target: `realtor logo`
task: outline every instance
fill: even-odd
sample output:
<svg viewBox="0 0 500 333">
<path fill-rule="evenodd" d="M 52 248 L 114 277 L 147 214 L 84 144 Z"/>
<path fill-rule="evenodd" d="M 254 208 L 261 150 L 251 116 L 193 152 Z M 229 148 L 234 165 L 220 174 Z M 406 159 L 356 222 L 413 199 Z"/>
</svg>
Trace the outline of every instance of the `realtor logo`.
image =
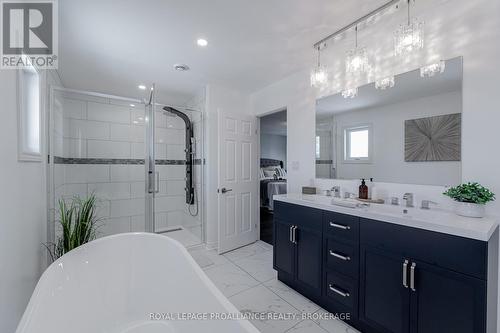
<svg viewBox="0 0 500 333">
<path fill-rule="evenodd" d="M 57 27 L 57 0 L 49 0 L 41 1 L 33 0 L 29 1 L 11 0 L 1 0 L 1 15 L 2 20 L 1 29 L 1 45 L 2 49 L 1 58 L 1 64 L 0 68 L 5 69 L 11 68 L 13 69 L 30 67 L 32 65 L 44 69 L 52 69 L 57 68 Z"/>
</svg>

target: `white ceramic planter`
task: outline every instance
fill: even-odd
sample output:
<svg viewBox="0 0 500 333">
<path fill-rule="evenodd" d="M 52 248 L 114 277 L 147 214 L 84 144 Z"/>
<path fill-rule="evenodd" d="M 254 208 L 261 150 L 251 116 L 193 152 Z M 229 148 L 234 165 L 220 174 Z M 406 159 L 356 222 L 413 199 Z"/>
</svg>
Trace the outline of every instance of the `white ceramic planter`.
<svg viewBox="0 0 500 333">
<path fill-rule="evenodd" d="M 462 202 L 455 202 L 455 213 L 461 216 L 476 218 L 481 218 L 485 216 L 485 205 L 483 204 L 478 204 Z"/>
</svg>

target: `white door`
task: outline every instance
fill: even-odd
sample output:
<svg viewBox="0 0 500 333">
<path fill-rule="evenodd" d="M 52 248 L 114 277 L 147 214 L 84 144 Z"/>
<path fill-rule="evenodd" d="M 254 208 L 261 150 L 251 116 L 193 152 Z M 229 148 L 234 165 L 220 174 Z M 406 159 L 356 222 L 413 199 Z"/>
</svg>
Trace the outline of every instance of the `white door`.
<svg viewBox="0 0 500 333">
<path fill-rule="evenodd" d="M 258 239 L 258 225 L 259 199 L 258 160 L 257 117 L 229 114 L 218 110 L 218 138 L 219 156 L 218 189 L 219 243 L 218 249 L 220 254 L 254 242 Z"/>
</svg>

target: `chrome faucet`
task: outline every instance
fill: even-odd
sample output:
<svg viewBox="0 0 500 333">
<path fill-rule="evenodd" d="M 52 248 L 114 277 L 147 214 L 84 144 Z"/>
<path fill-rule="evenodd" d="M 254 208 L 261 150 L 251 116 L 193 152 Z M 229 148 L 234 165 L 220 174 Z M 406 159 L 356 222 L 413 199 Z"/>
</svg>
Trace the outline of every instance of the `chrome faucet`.
<svg viewBox="0 0 500 333">
<path fill-rule="evenodd" d="M 355 193 L 350 192 L 346 191 L 345 193 L 344 191 L 344 199 L 348 199 L 352 197 L 353 196 L 355 196 Z"/>
<path fill-rule="evenodd" d="M 437 203 L 433 201 L 429 200 L 422 200 L 421 205 L 421 209 L 428 210 L 430 209 L 430 204 L 438 205 L 437 204 Z"/>
<path fill-rule="evenodd" d="M 334 197 L 336 198 L 340 198 L 341 197 L 340 192 L 340 186 L 333 186 L 331 190 L 331 193 L 332 191 Z"/>
<path fill-rule="evenodd" d="M 406 207 L 410 208 L 414 207 L 413 203 L 414 199 L 414 197 L 413 193 L 405 193 L 403 197 L 403 201 L 404 199 L 406 203 Z"/>
</svg>

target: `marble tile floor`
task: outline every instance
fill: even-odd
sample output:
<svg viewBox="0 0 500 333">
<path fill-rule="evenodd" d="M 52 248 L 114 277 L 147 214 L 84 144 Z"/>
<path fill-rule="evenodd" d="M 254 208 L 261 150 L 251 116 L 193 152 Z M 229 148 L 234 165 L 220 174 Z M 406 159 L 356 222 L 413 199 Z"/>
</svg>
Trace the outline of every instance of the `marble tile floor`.
<svg viewBox="0 0 500 333">
<path fill-rule="evenodd" d="M 277 280 L 276 272 L 272 267 L 272 246 L 262 241 L 258 241 L 252 244 L 219 256 L 215 250 L 207 250 L 203 248 L 196 248 L 188 250 L 195 260 L 224 295 L 242 312 L 270 312 L 286 314 L 292 313 L 299 315 L 296 319 L 278 320 L 252 320 L 252 324 L 263 333 L 326 333 L 359 333 L 358 331 L 339 320 L 332 319 L 328 320 L 314 318 L 302 320 L 300 313 L 317 314 L 326 313 L 326 311 L 284 284 Z"/>
<path fill-rule="evenodd" d="M 201 241 L 200 237 L 191 232 L 190 230 L 182 228 L 181 230 L 170 231 L 168 232 L 163 232 L 159 233 L 159 234 L 168 236 L 178 241 L 184 246 L 188 248 L 198 245 L 202 242 Z"/>
</svg>

